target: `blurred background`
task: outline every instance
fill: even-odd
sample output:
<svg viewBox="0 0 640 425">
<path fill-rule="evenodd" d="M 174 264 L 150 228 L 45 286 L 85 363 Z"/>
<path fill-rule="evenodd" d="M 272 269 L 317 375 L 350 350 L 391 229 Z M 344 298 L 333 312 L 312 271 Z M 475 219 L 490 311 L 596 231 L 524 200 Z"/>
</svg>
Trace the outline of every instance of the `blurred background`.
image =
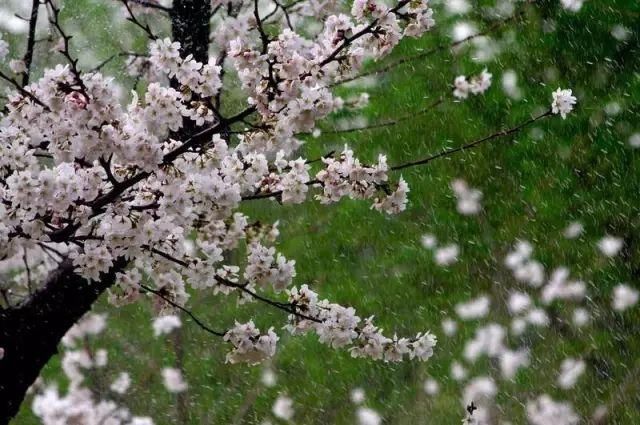
<svg viewBox="0 0 640 425">
<path fill-rule="evenodd" d="M 429 328 L 439 339 L 434 355 L 428 362 L 391 364 L 352 358 L 349 353 L 322 346 L 313 335 L 293 338 L 282 331 L 277 354 L 271 363 L 253 367 L 224 364 L 227 347 L 183 317 L 183 326 L 167 336 L 154 337 L 152 302 L 115 309 L 102 299 L 94 312 L 106 314 L 107 328 L 99 335 L 85 339 L 87 350 L 108 352 L 108 365 L 86 374 L 86 385 L 105 398 L 116 399 L 137 414 L 152 416 L 157 424 L 266 423 L 335 424 L 460 424 L 469 396 L 485 410 L 490 424 L 526 424 L 531 402 L 545 393 L 558 402 L 569 402 L 583 423 L 640 424 L 640 308 L 617 308 L 640 287 L 640 4 L 635 0 L 555 0 L 528 2 L 512 0 L 434 0 L 436 28 L 418 40 L 405 39 L 384 62 L 367 64 L 368 75 L 335 88 L 349 106 L 322 123 L 320 132 L 307 136 L 302 155 L 312 159 L 348 145 L 365 161 L 386 153 L 390 164 L 402 163 L 453 147 L 513 126 L 549 108 L 552 90 L 571 87 L 579 103 L 571 116 L 541 121 L 517 134 L 401 173 L 411 188 L 407 211 L 392 218 L 369 209 L 368 203 L 345 201 L 326 207 L 310 201 L 300 206 L 283 206 L 266 199 L 243 206 L 243 212 L 262 222 L 280 221 L 279 251 L 297 263 L 296 284 L 308 283 L 325 298 L 356 307 L 361 318 L 373 315 L 387 334 L 407 335 Z M 139 29 L 124 20 L 120 3 L 107 0 L 65 0 L 61 16 L 83 70 L 99 65 L 121 85 L 124 102 L 137 83 L 125 70 L 125 57 L 102 63 L 117 51 L 146 52 L 146 39 Z M 190 303 L 192 311 L 219 329 L 253 317 L 258 327 L 281 329 L 287 318 L 258 304 L 237 306 L 235 300 L 194 291 Z M 30 3 L 20 0 L 4 0 L 0 6 L 0 28 L 15 57 L 22 55 L 27 26 L 17 15 L 28 16 Z M 459 101 L 452 96 L 454 77 L 477 75 L 485 69 L 494 76 L 492 87 L 484 94 Z M 42 19 L 35 57 L 36 74 L 63 59 L 53 52 L 46 21 Z M 474 355 L 474 342 L 492 341 L 492 331 L 512 355 L 527 353 L 526 360 L 504 359 L 505 353 Z M 544 294 L 544 287 L 557 282 L 584 282 L 584 295 L 559 299 Z M 189 388 L 177 395 L 166 391 L 159 369 L 169 366 L 180 369 Z M 61 363 L 64 351 L 43 371 L 43 382 L 67 386 Z M 130 374 L 131 386 L 124 395 L 114 393 L 109 387 L 122 371 Z M 15 424 L 38 424 L 28 397 Z M 169 21 L 158 14 L 145 17 L 157 32 L 169 33 Z M 240 92 L 226 101 L 239 102 Z"/>
</svg>

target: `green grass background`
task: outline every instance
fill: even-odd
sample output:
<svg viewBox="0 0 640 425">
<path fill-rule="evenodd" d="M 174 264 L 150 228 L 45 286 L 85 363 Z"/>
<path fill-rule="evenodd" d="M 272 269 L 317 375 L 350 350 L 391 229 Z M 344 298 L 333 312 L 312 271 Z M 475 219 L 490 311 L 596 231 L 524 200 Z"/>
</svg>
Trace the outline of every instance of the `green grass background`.
<svg viewBox="0 0 640 425">
<path fill-rule="evenodd" d="M 409 209 L 395 218 L 376 213 L 367 202 L 345 201 L 326 207 L 311 201 L 301 206 L 283 206 L 264 200 L 242 206 L 249 217 L 265 222 L 279 220 L 282 233 L 277 249 L 297 261 L 297 284 L 307 283 L 329 299 L 356 307 L 362 318 L 372 314 L 387 332 L 408 335 L 430 328 L 440 338 L 434 357 L 425 363 L 390 364 L 351 358 L 348 352 L 332 350 L 310 336 L 292 338 L 282 331 L 278 352 L 271 365 L 279 377 L 276 388 L 264 388 L 260 383 L 261 368 L 224 364 L 227 345 L 205 333 L 187 319 L 181 333 L 186 378 L 189 382 L 187 415 L 189 424 L 257 423 L 272 418 L 270 409 L 279 392 L 294 399 L 295 424 L 355 423 L 355 413 L 348 394 L 353 387 L 363 387 L 367 394 L 366 405 L 378 410 L 388 424 L 457 424 L 464 413 L 460 400 L 461 386 L 449 377 L 450 363 L 461 356 L 464 341 L 473 334 L 478 322 L 461 323 L 458 335 L 449 339 L 442 334 L 439 321 L 453 313 L 453 305 L 486 292 L 498 299 L 517 284 L 502 265 L 503 256 L 519 237 L 535 243 L 535 257 L 550 269 L 563 265 L 588 283 L 590 297 L 586 305 L 594 314 L 594 322 L 586 328 L 554 327 L 508 339 L 513 348 L 526 340 L 532 347 L 532 364 L 510 383 L 498 379 L 500 419 L 525 424 L 525 401 L 545 391 L 557 399 L 571 401 L 579 413 L 587 418 L 599 403 L 612 405 L 611 423 L 640 424 L 640 388 L 631 372 L 637 366 L 640 353 L 639 309 L 616 315 L 608 309 L 612 287 L 623 281 L 640 287 L 639 227 L 640 153 L 625 144 L 630 134 L 640 130 L 640 63 L 639 54 L 640 4 L 634 0 L 588 0 L 578 14 L 564 12 L 556 1 L 543 1 L 528 9 L 522 18 L 493 34 L 502 44 L 502 54 L 486 65 L 494 76 L 494 85 L 486 94 L 460 103 L 449 101 L 433 111 L 392 126 L 366 132 L 310 138 L 302 151 L 310 159 L 348 144 L 366 161 L 384 152 L 393 164 L 421 157 L 519 123 L 549 105 L 553 89 L 570 86 L 579 98 L 578 110 L 566 120 L 547 119 L 515 136 L 401 173 L 411 187 Z M 132 388 L 122 400 L 135 414 L 150 415 L 160 424 L 178 423 L 175 397 L 163 390 L 159 368 L 175 363 L 174 343 L 152 337 L 150 307 L 143 304 L 112 310 L 103 299 L 95 311 L 109 311 L 109 328 L 93 345 L 108 349 L 110 362 L 100 379 L 106 383 L 125 370 L 134 378 Z M 485 66 L 470 60 L 472 49 L 464 48 L 456 54 L 445 50 L 381 74 L 376 84 L 368 89 L 372 103 L 358 114 L 343 112 L 321 126 L 330 130 L 337 120 L 364 115 L 371 124 L 412 114 L 444 94 L 450 98 L 449 86 L 457 74 L 478 74 Z M 78 52 L 93 46 L 96 61 L 108 56 L 120 42 L 143 51 L 144 39 L 119 37 L 118 33 L 136 34 L 134 28 L 112 24 L 105 2 L 66 1 L 65 21 L 86 35 L 74 41 Z M 192 310 L 218 329 L 253 316 L 261 328 L 284 326 L 285 316 L 259 304 L 237 308 L 233 300 L 193 293 Z M 455 18 L 437 13 L 438 28 L 418 40 L 405 40 L 386 62 L 449 43 L 448 31 Z M 483 213 L 473 218 L 459 215 L 448 183 L 458 176 L 484 192 Z M 445 269 L 434 264 L 431 253 L 420 246 L 420 236 L 427 232 L 461 247 L 460 262 Z M 573 391 L 561 391 L 553 385 L 562 358 L 586 354 L 588 369 Z M 620 256 L 608 261 L 596 252 L 595 242 L 606 233 L 625 237 L 625 248 Z M 524 98 L 510 101 L 500 89 L 500 77 L 506 69 L 516 70 Z M 587 229 L 580 239 L 569 242 L 561 234 L 570 220 L 581 220 Z M 468 17 L 484 29 L 492 24 L 481 11 L 493 2 L 477 1 Z M 618 23 L 636 31 L 624 44 L 616 41 L 609 32 Z M 441 383 L 441 393 L 434 398 L 423 393 L 422 383 L 430 375 Z M 498 374 L 493 363 L 481 359 L 470 370 L 470 375 Z M 504 305 L 496 302 L 487 321 L 509 324 Z M 28 398 L 15 424 L 35 424 Z M 62 379 L 58 357 L 44 371 L 45 380 Z M 603 109 L 610 101 L 621 104 L 621 114 L 609 117 Z M 558 304 L 553 309 L 559 320 L 570 319 L 571 309 Z M 106 71 L 129 83 L 119 71 L 121 63 L 113 62 Z M 338 93 L 346 97 L 358 92 L 357 88 L 339 88 Z M 542 31 L 553 23 L 555 32 Z"/>
</svg>

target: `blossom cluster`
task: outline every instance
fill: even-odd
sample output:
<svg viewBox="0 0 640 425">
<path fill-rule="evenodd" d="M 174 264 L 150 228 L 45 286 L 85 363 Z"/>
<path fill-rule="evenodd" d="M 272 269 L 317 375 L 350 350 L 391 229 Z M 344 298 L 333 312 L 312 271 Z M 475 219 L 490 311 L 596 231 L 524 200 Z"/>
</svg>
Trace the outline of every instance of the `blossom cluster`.
<svg viewBox="0 0 640 425">
<path fill-rule="evenodd" d="M 225 334 L 224 340 L 229 342 L 233 345 L 234 349 L 227 354 L 226 361 L 230 363 L 237 363 L 242 362 L 252 364 L 256 364 L 267 358 L 272 357 L 275 353 L 277 340 L 279 339 L 271 327 L 266 334 L 261 334 L 252 321 L 243 324 L 236 322 L 235 326 Z"/>
<path fill-rule="evenodd" d="M 463 75 L 456 77 L 454 84 L 453 96 L 459 99 L 467 99 L 471 93 L 471 95 L 479 95 L 484 93 L 490 88 L 492 81 L 492 74 L 485 69 L 479 74 L 469 79 Z"/>
<path fill-rule="evenodd" d="M 494 289 L 498 296 L 483 294 L 466 302 L 457 303 L 454 310 L 460 320 L 471 322 L 491 317 L 491 322 L 479 324 L 471 338 L 465 341 L 459 359 L 451 363 L 452 380 L 463 384 L 461 401 L 465 406 L 474 401 L 474 411 L 466 416 L 464 423 L 488 424 L 495 421 L 498 407 L 495 399 L 500 390 L 497 380 L 493 376 L 481 375 L 469 378 L 469 372 L 483 356 L 489 358 L 503 380 L 514 380 L 520 370 L 532 367 L 531 344 L 526 343 L 517 348 L 509 345 L 515 341 L 528 341 L 536 334 L 544 332 L 544 328 L 556 327 L 563 323 L 573 326 L 576 330 L 589 326 L 593 316 L 587 303 L 589 299 L 588 286 L 584 281 L 569 278 L 571 274 L 568 267 L 560 266 L 547 273 L 543 264 L 534 258 L 534 247 L 529 241 L 521 240 L 506 254 L 503 263 L 511 272 L 515 283 L 505 295 L 497 285 Z M 555 400 L 545 393 L 527 400 L 525 413 L 529 424 L 554 424 L 571 425 L 580 423 L 580 417 L 569 402 Z M 574 389 L 589 371 L 590 366 L 585 355 L 564 357 L 557 368 L 555 381 L 558 388 L 565 391 Z M 611 294 L 611 309 L 621 315 L 640 301 L 640 291 L 627 284 L 616 285 Z M 602 251 L 603 239 L 610 245 L 617 245 L 606 256 L 615 255 L 622 247 L 621 239 L 608 235 L 596 242 L 597 249 Z M 510 323 L 502 324 L 490 313 L 491 309 L 504 301 Z M 458 323 L 452 317 L 446 317 L 442 322 L 442 329 L 447 336 L 452 337 L 457 333 Z M 431 396 L 438 394 L 438 382 L 429 377 L 424 384 L 424 391 Z M 436 244 L 435 237 L 426 234 L 422 239 L 423 246 L 431 250 Z M 558 317 L 558 311 L 550 309 L 552 305 L 561 305 L 566 320 Z M 606 413 L 607 407 L 601 404 L 593 415 Z M 527 333 L 529 326 L 537 328 L 534 333 Z M 579 234 L 585 230 L 580 225 Z M 576 232 L 571 231 L 572 239 Z"/>
<path fill-rule="evenodd" d="M 298 334 L 314 331 L 319 337 L 320 341 L 334 348 L 349 347 L 352 357 L 364 357 L 393 362 L 401 361 L 404 357 L 415 358 L 424 361 L 430 358 L 433 354 L 433 349 L 436 344 L 436 337 L 429 332 L 417 334 L 415 338 L 400 338 L 395 335 L 391 338 L 384 335 L 381 329 L 373 323 L 373 317 L 362 319 L 356 315 L 356 311 L 351 307 L 346 307 L 324 300 L 319 300 L 318 295 L 305 284 L 298 288 L 293 288 L 288 291 L 290 304 L 295 307 L 295 313 L 289 315 L 289 322 L 288 329 L 293 334 Z"/>
<path fill-rule="evenodd" d="M 565 119 L 568 113 L 572 111 L 577 101 L 576 97 L 572 93 L 572 89 L 562 89 L 558 88 L 552 95 L 553 99 L 552 106 L 552 113 L 556 114 L 560 114 L 563 119 Z"/>
<path fill-rule="evenodd" d="M 455 179 L 450 185 L 453 191 L 457 201 L 457 211 L 463 215 L 475 215 L 479 213 L 482 207 L 480 203 L 482 199 L 482 192 L 477 189 L 471 188 L 463 179 Z"/>
<path fill-rule="evenodd" d="M 66 394 L 62 394 L 55 383 L 46 383 L 39 377 L 29 390 L 34 394 L 32 405 L 32 411 L 44 425 L 60 425 L 74 423 L 85 425 L 111 424 L 116 425 L 154 425 L 153 421 L 150 417 L 133 415 L 128 408 L 115 401 L 128 392 L 132 381 L 128 373 L 121 371 L 109 386 L 110 394 L 102 394 L 91 387 L 91 383 L 85 381 L 85 374 L 95 376 L 99 372 L 101 376 L 109 376 L 105 370 L 107 363 L 106 349 L 92 349 L 91 339 L 106 330 L 106 314 L 91 314 L 86 315 L 67 332 L 63 340 L 64 346 L 62 365 L 65 376 L 70 380 L 66 390 Z"/>
<path fill-rule="evenodd" d="M 407 193 L 409 189 L 406 183 L 401 177 L 395 190 L 392 193 L 388 187 L 388 168 L 386 156 L 379 155 L 377 164 L 369 166 L 362 164 L 359 159 L 355 158 L 351 150 L 346 147 L 338 158 L 322 158 L 325 168 L 316 174 L 316 180 L 322 185 L 323 193 L 315 196 L 321 203 L 325 204 L 335 202 L 346 196 L 355 199 L 368 199 L 374 197 L 381 190 L 385 195 L 375 198 L 373 208 L 392 214 L 404 211 L 407 203 Z"/>
</svg>

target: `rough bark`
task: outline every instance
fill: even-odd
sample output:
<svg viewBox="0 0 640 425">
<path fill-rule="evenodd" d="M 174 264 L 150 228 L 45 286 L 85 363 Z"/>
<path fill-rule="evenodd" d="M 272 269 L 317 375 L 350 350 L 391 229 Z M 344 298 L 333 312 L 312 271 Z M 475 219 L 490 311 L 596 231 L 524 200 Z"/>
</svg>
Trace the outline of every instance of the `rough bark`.
<svg viewBox="0 0 640 425">
<path fill-rule="evenodd" d="M 58 343 L 72 325 L 78 321 L 91 307 L 101 293 L 114 283 L 116 272 L 126 266 L 123 259 L 117 261 L 109 273 L 102 275 L 99 282 L 90 283 L 73 272 L 73 265 L 66 259 L 60 267 L 51 273 L 42 289 L 36 293 L 24 304 L 0 311 L 0 345 L 4 350 L 4 357 L 0 362 L 0 423 L 5 424 L 16 415 L 28 388 L 35 380 L 44 366 L 57 352 Z"/>
<path fill-rule="evenodd" d="M 211 4 L 210 0 L 174 0 L 172 9 L 170 13 L 172 24 L 172 30 L 173 40 L 181 43 L 182 54 L 187 55 L 192 54 L 194 59 L 203 63 L 207 63 L 208 57 L 210 26 L 211 8 Z"/>
<path fill-rule="evenodd" d="M 211 11 L 211 0 L 174 0 L 170 15 L 172 27 L 172 40 L 180 43 L 181 47 L 181 55 L 185 57 L 192 54 L 194 60 L 207 64 L 208 59 Z M 171 136 L 178 140 L 186 138 L 190 135 L 198 131 L 194 121 L 185 117 L 183 120 L 183 127 L 176 133 Z M 175 89 L 180 90 L 180 86 L 176 79 L 171 79 L 171 86 Z"/>
</svg>

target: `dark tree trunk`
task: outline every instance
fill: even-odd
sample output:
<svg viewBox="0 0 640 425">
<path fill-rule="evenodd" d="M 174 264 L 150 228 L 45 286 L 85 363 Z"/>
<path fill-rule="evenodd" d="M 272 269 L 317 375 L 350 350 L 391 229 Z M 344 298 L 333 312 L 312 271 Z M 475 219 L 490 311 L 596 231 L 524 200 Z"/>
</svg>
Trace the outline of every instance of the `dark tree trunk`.
<svg viewBox="0 0 640 425">
<path fill-rule="evenodd" d="M 177 41 L 181 43 L 182 55 L 192 54 L 195 60 L 206 64 L 208 60 L 209 38 L 210 30 L 211 4 L 211 0 L 174 0 L 172 9 L 170 13 L 172 24 L 173 41 Z"/>
<path fill-rule="evenodd" d="M 41 370 L 57 351 L 58 343 L 72 325 L 78 321 L 91 307 L 101 293 L 114 283 L 116 272 L 124 268 L 126 261 L 118 260 L 110 272 L 101 276 L 101 281 L 90 283 L 73 272 L 73 266 L 69 260 L 65 260 L 58 269 L 51 273 L 42 289 L 34 294 L 27 302 L 22 305 L 0 311 L 0 345 L 4 350 L 4 357 L 0 362 L 0 423 L 5 424 L 16 415 L 27 390 L 38 376 Z"/>
<path fill-rule="evenodd" d="M 181 47 L 181 54 L 184 58 L 189 55 L 193 55 L 193 59 L 204 64 L 208 63 L 208 58 L 211 10 L 211 0 L 174 0 L 170 15 L 172 26 L 172 40 L 180 43 Z M 182 141 L 198 131 L 194 121 L 186 117 L 183 120 L 183 126 L 179 131 L 172 135 L 172 138 Z M 170 83 L 172 88 L 180 90 L 179 84 L 176 79 L 172 79 Z"/>
<path fill-rule="evenodd" d="M 66 333 L 92 306 L 99 296 L 115 282 L 115 274 L 126 266 L 126 260 L 118 259 L 109 273 L 102 275 L 100 281 L 91 284 L 73 272 L 73 265 L 67 260 L 49 276 L 43 288 L 22 305 L 0 311 L 0 347 L 5 350 L 4 358 L 0 362 L 0 424 L 6 424 L 16 415 L 28 389 L 38 376 L 41 370 L 56 353 L 59 342 Z M 183 56 L 191 54 L 198 61 L 207 63 L 208 56 L 211 7 L 210 0 L 174 0 L 171 13 L 173 39 L 181 43 Z"/>
</svg>

